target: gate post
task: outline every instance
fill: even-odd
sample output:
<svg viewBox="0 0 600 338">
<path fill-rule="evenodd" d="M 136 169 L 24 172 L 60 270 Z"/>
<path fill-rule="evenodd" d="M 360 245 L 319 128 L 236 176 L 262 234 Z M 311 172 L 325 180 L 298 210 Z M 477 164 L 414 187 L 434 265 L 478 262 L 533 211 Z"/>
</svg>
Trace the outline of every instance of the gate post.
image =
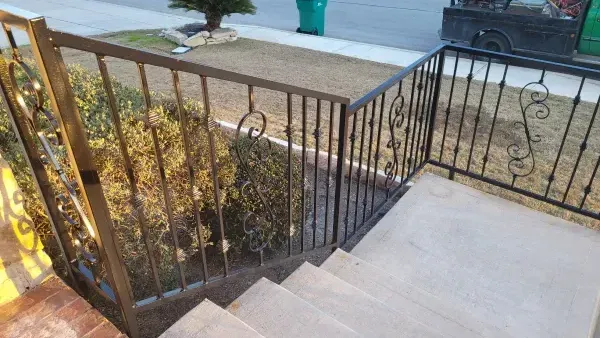
<svg viewBox="0 0 600 338">
<path fill-rule="evenodd" d="M 86 136 L 83 124 L 77 107 L 64 63 L 59 48 L 54 46 L 44 18 L 27 18 L 26 31 L 30 40 L 33 54 L 50 101 L 51 110 L 55 115 L 68 156 L 69 161 L 84 203 L 85 215 L 89 221 L 89 225 L 93 232 L 93 236 L 110 285 L 113 289 L 115 296 L 115 300 L 121 310 L 126 328 L 132 337 L 139 337 L 139 332 L 131 289 L 117 240 L 113 235 L 113 225 L 98 174 Z"/>
</svg>

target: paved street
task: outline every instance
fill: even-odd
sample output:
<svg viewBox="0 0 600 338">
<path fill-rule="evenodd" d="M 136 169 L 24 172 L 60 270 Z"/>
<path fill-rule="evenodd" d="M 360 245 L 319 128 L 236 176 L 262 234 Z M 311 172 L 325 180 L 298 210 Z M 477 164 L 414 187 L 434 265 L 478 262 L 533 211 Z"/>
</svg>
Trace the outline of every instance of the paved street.
<svg viewBox="0 0 600 338">
<path fill-rule="evenodd" d="M 326 36 L 367 43 L 420 51 L 428 51 L 440 43 L 437 32 L 441 25 L 443 7 L 449 4 L 450 0 L 329 0 L 326 15 Z M 295 31 L 298 26 L 298 13 L 295 0 L 252 0 L 258 9 L 257 15 L 235 15 L 223 21 L 227 23 L 246 24 Z M 105 2 L 204 19 L 204 14 L 168 9 L 168 0 L 99 0 Z"/>
<path fill-rule="evenodd" d="M 142 9 L 93 0 L 0 0 L 0 8 L 10 11 L 19 10 L 13 6 L 45 16 L 49 27 L 63 31 L 81 35 L 94 35 L 126 30 L 143 29 L 156 29 L 182 25 L 195 20 L 185 16 L 178 16 L 176 12 L 160 12 L 149 9 Z M 228 22 L 237 30 L 240 37 L 304 48 L 405 67 L 423 56 L 422 52 L 383 46 L 373 43 L 356 42 L 352 36 L 342 39 L 327 37 L 319 37 L 255 25 Z M 577 77 L 552 72 L 548 72 L 544 81 L 554 84 L 549 88 L 550 93 L 572 97 L 580 81 Z M 506 77 L 507 84 L 516 87 L 522 87 L 533 81 L 537 81 L 539 74 L 538 70 L 516 67 L 511 67 L 512 71 Z M 418 35 L 416 30 L 404 25 L 397 31 L 402 31 L 404 36 L 390 28 L 390 36 L 400 36 L 394 41 L 417 42 L 427 50 L 439 43 L 434 35 L 428 46 L 424 32 L 420 40 L 411 37 L 412 33 Z M 581 94 L 582 101 L 596 102 L 600 88 L 600 82 L 588 80 Z M 488 78 L 488 83 L 499 83 L 502 78 L 503 66 L 499 64 L 493 64 Z M 470 62 L 466 60 L 459 60 L 457 77 L 466 77 L 470 70 Z M 475 79 L 484 80 L 486 62 L 476 61 L 474 71 Z M 17 42 L 25 44 L 30 42 L 23 32 L 16 30 Z M 443 73 L 449 75 L 453 74 L 452 59 L 450 55 Z M 7 42 L 0 37 L 0 46 L 7 47 Z M 263 26 L 277 21 L 264 19 Z M 408 19 L 395 19 L 395 22 L 403 22 Z M 117 0 L 121 2 L 138 0 Z M 145 0 L 149 1 L 167 1 L 165 0 Z"/>
</svg>

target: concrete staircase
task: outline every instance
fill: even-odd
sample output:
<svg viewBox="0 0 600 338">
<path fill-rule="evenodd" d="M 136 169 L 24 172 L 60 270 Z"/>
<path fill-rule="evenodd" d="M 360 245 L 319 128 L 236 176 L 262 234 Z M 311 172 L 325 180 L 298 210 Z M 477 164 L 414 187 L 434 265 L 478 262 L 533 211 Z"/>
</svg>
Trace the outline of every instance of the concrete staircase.
<svg viewBox="0 0 600 338">
<path fill-rule="evenodd" d="M 187 314 L 160 337 L 364 337 L 460 337 L 505 336 L 498 329 L 473 319 L 470 315 L 452 308 L 429 294 L 338 248 L 319 268 L 306 262 L 279 285 L 262 278 L 224 310 L 207 299 Z"/>
<path fill-rule="evenodd" d="M 598 311 L 597 296 L 600 283 L 600 270 L 592 257 L 600 257 L 600 234 L 596 232 L 432 175 L 424 175 L 415 185 L 353 250 L 351 254 L 338 248 L 319 268 L 306 262 L 279 285 L 262 278 L 224 310 L 206 300 L 173 325 L 160 337 L 355 337 L 592 337 Z"/>
</svg>

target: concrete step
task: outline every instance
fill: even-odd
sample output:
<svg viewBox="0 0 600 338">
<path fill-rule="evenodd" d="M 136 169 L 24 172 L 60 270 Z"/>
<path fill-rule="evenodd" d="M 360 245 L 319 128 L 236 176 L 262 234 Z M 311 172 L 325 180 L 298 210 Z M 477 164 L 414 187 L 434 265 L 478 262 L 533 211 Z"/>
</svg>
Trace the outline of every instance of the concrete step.
<svg viewBox="0 0 600 338">
<path fill-rule="evenodd" d="M 324 337 L 328 338 L 339 337 L 360 337 L 357 333 L 282 287 L 263 277 L 227 307 L 228 311 L 266 337 Z"/>
<path fill-rule="evenodd" d="M 509 335 L 498 328 L 484 321 L 475 319 L 470 313 L 444 302 L 433 295 L 415 286 L 393 276 L 381 269 L 357 257 L 338 249 L 321 265 L 322 269 L 358 288 L 381 301 L 387 306 L 397 311 L 404 312 L 412 318 L 416 318 L 424 324 L 451 337 L 509 337 Z"/>
<path fill-rule="evenodd" d="M 304 263 L 280 285 L 360 334 L 367 337 L 442 337 L 443 335 L 411 318 L 388 307 L 380 301 L 364 292 L 329 273 L 308 263 Z"/>
<path fill-rule="evenodd" d="M 212 337 L 217 338 L 226 337 L 237 338 L 258 338 L 263 337 L 249 326 L 228 312 L 212 302 L 206 299 L 180 319 L 164 333 L 159 338 L 208 338 Z"/>
</svg>

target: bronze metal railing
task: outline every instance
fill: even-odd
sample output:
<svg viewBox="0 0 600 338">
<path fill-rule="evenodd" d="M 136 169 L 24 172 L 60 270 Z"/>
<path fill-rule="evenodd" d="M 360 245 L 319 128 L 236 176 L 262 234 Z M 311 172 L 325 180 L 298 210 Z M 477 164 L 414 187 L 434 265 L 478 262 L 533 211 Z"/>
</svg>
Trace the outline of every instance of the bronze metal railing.
<svg viewBox="0 0 600 338">
<path fill-rule="evenodd" d="M 338 245 L 337 213 L 332 221 L 329 210 L 334 198 L 327 179 L 324 187 L 319 175 L 332 176 L 336 169 L 332 150 L 337 140 L 338 116 L 344 116 L 349 99 L 335 95 L 246 75 L 75 35 L 48 29 L 43 17 L 4 5 L 0 10 L 0 20 L 12 51 L 10 59 L 2 58 L 1 67 L 3 98 L 19 139 L 27 154 L 28 161 L 56 235 L 75 285 L 82 281 L 119 306 L 122 312 L 126 328 L 131 336 L 140 336 L 136 316 L 140 312 L 221 283 L 233 275 L 265 268 L 292 258 L 300 257 L 315 249 L 330 250 Z M 155 289 L 154 296 L 136 300 L 115 232 L 109 209 L 69 79 L 60 48 L 68 48 L 90 53 L 96 58 L 120 150 L 120 154 L 130 191 L 130 199 L 143 240 Z M 158 178 L 174 248 L 173 263 L 177 268 L 178 288 L 165 290 L 160 278 L 144 203 L 144 194 L 138 187 L 138 179 L 122 125 L 120 113 L 106 61 L 108 57 L 133 62 L 137 67 L 141 91 L 146 108 L 145 122 L 153 143 Z M 248 178 L 241 189 L 242 193 L 259 201 L 264 208 L 264 215 L 258 215 L 256 210 L 247 212 L 243 220 L 244 233 L 250 238 L 249 249 L 259 255 L 258 267 L 232 270 L 228 257 L 228 243 L 223 216 L 214 131 L 219 127 L 212 112 L 209 83 L 211 79 L 239 84 L 248 87 L 248 111 L 243 115 L 235 132 L 236 142 L 246 134 L 251 144 L 247 149 L 236 148 L 237 160 Z M 191 281 L 186 276 L 180 259 L 176 216 L 171 206 L 173 198 L 165 170 L 163 148 L 160 143 L 161 125 L 160 117 L 152 111 L 153 105 L 147 67 L 159 67 L 170 71 L 188 174 L 188 190 L 197 227 L 202 269 L 200 280 Z M 285 96 L 287 113 L 286 127 L 288 160 L 287 215 L 286 220 L 276 220 L 268 200 L 252 173 L 250 152 L 260 152 L 261 142 L 272 148 L 270 138 L 266 137 L 267 114 L 255 107 L 255 92 L 257 88 L 278 92 Z M 215 214 L 218 220 L 219 245 L 223 272 L 217 276 L 210 276 L 203 237 L 197 185 L 191 143 L 188 127 L 190 117 L 185 108 L 180 78 L 184 73 L 198 76 L 206 118 L 203 123 L 209 146 L 201 156 L 209 156 Z M 300 226 L 300 249 L 295 251 L 290 234 L 286 258 L 269 259 L 263 255 L 269 239 L 263 236 L 261 225 L 266 222 L 286 222 L 289 228 Z M 41 84 L 22 56 L 13 30 L 25 31 L 41 78 Z M 292 193 L 301 188 L 303 212 L 300 220 L 292 218 Z M 302 187 L 293 186 L 293 156 L 301 156 Z M 45 170 L 54 170 L 61 179 L 62 187 L 53 187 Z M 67 166 L 56 158 L 57 149 L 65 148 L 68 153 Z M 316 125 L 312 124 L 309 103 L 316 101 Z M 327 131 L 327 156 L 321 151 L 323 128 Z M 329 123 L 321 124 L 324 103 L 328 106 Z M 23 83 L 17 83 L 18 72 L 25 72 L 28 79 Z M 324 227 L 323 239 L 317 243 L 317 227 Z M 260 127 L 247 129 L 251 119 L 258 119 Z M 305 243 L 305 229 L 312 233 L 312 243 Z M 315 149 L 311 150 L 306 142 L 314 136 Z M 307 185 L 311 178 L 314 189 L 310 197 Z M 295 98 L 301 98 L 301 109 L 293 106 Z M 311 219 L 306 218 L 308 203 L 313 211 Z M 325 205 L 325 217 L 318 216 L 321 205 Z M 297 152 L 296 137 L 301 137 L 301 150 Z M 309 166 L 313 167 L 314 175 L 309 178 Z M 327 191 L 324 197 L 318 193 L 323 189 Z"/>
<path fill-rule="evenodd" d="M 140 336 L 136 316 L 141 312 L 224 283 L 236 275 L 263 269 L 320 250 L 331 250 L 345 244 L 363 226 L 377 217 L 386 203 L 394 199 L 427 164 L 447 171 L 451 180 L 460 175 L 599 220 L 599 211 L 593 191 L 600 162 L 600 142 L 594 134 L 597 105 L 582 104 L 582 93 L 600 73 L 592 70 L 450 45 L 441 45 L 354 103 L 344 97 L 246 75 L 102 41 L 48 29 L 42 17 L 8 6 L 0 6 L 0 20 L 12 51 L 0 59 L 0 84 L 5 106 L 25 156 L 75 287 L 85 284 L 119 306 L 129 335 Z M 151 295 L 139 298 L 134 292 L 110 210 L 62 54 L 63 47 L 91 54 L 96 60 L 118 148 L 120 160 L 135 221 L 148 261 Z M 129 62 L 137 69 L 145 129 L 152 146 L 156 182 L 171 240 L 176 287 L 165 287 L 155 257 L 156 243 L 149 229 L 152 225 L 131 148 L 122 126 L 122 114 L 109 70 L 107 58 Z M 246 239 L 247 255 L 258 257 L 256 266 L 232 267 L 228 225 L 223 213 L 223 188 L 220 181 L 216 137 L 221 125 L 216 121 L 215 99 L 211 98 L 211 81 L 222 81 L 243 88 L 244 112 L 229 133 L 233 142 L 232 153 L 246 179 L 239 186 L 240 195 L 255 202 L 258 208 L 240 211 L 240 225 Z M 169 71 L 176 118 L 186 173 L 185 192 L 199 241 L 200 277 L 190 278 L 179 255 L 181 246 L 177 225 L 180 221 L 172 206 L 174 198 L 166 166 L 168 156 L 162 140 L 163 122 L 155 110 L 148 73 L 150 66 Z M 255 168 L 266 163 L 274 148 L 285 153 L 285 215 L 277 214 Z M 186 108 L 182 76 L 194 76 L 205 115 L 197 132 L 207 137 L 207 147 L 198 151 L 189 127 L 195 117 Z M 552 111 L 554 98 L 548 88 L 548 74 L 554 71 L 580 79 L 567 113 Z M 194 161 L 201 155 L 207 159 L 210 184 L 210 211 L 198 201 L 202 193 Z M 268 255 L 270 239 L 263 229 L 274 224 L 289 229 L 285 239 L 287 246 L 284 255 Z M 203 236 L 203 216 L 208 212 L 214 214 L 218 253 L 209 260 Z M 536 78 L 520 88 L 518 94 L 507 87 L 507 75 L 525 70 L 535 73 Z M 23 57 L 15 38 L 14 30 L 26 32 L 37 73 Z M 260 97 L 266 91 L 275 93 L 281 106 L 279 113 L 261 110 Z M 557 120 L 558 130 L 541 135 L 538 124 L 548 118 Z M 267 123 L 280 122 L 282 139 L 267 136 Z M 300 200 L 299 216 L 294 213 L 296 193 Z M 51 183 L 51 171 L 61 185 Z M 577 156 L 565 160 L 568 150 Z"/>
</svg>

